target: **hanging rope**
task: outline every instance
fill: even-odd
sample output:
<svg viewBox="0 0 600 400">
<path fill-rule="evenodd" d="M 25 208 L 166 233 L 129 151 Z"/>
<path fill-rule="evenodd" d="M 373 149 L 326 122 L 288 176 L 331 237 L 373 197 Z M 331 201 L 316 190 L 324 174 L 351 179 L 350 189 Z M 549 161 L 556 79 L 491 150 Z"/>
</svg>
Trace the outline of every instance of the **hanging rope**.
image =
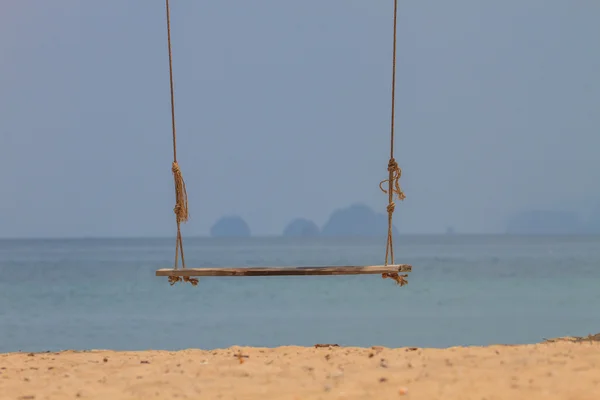
<svg viewBox="0 0 600 400">
<path fill-rule="evenodd" d="M 393 236 L 393 215 L 395 208 L 394 195 L 400 200 L 404 200 L 405 196 L 400 187 L 401 170 L 394 157 L 395 121 L 395 98 L 396 76 L 396 59 L 397 25 L 397 12 L 398 0 L 394 0 L 393 35 L 392 79 L 391 104 L 390 148 L 390 158 L 388 164 L 388 179 L 381 181 L 379 186 L 382 191 L 388 195 L 388 204 L 387 208 L 388 218 L 388 228 L 386 249 L 385 262 L 385 266 L 389 264 L 394 265 Z M 389 278 L 394 279 L 401 287 L 408 282 L 404 278 L 408 275 L 399 275 L 396 273 L 384 273 L 381 278 Z M 387 191 L 382 185 L 387 182 L 388 184 Z"/>
<path fill-rule="evenodd" d="M 177 230 L 176 249 L 175 254 L 174 269 L 178 269 L 178 259 L 180 254 L 182 267 L 185 268 L 185 262 L 182 237 L 180 228 L 182 223 L 187 222 L 189 218 L 187 192 L 185 184 L 177 159 L 176 126 L 175 118 L 174 95 L 174 86 L 172 62 L 171 34 L 170 19 L 170 9 L 169 0 L 165 0 L 166 10 L 168 47 L 169 60 L 170 88 L 171 115 L 172 123 L 173 156 L 172 171 L 174 177 L 175 195 L 176 203 L 174 208 L 174 212 L 176 216 Z M 180 281 L 190 282 L 194 287 L 198 283 L 197 279 L 186 277 L 169 276 L 169 283 L 172 285 Z"/>
</svg>

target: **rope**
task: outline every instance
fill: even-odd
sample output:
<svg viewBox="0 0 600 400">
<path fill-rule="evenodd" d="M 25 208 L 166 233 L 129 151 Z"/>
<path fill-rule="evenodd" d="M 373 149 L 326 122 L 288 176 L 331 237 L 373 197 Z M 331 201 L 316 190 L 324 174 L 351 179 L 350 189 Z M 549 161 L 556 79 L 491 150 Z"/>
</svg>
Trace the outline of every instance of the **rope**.
<svg viewBox="0 0 600 400">
<path fill-rule="evenodd" d="M 390 158 L 388 164 L 388 179 L 381 181 L 379 185 L 380 189 L 388 195 L 388 204 L 387 208 L 388 218 L 388 229 L 385 260 L 385 265 L 394 264 L 393 237 L 393 215 L 395 208 L 394 195 L 400 200 L 404 200 L 405 196 L 400 187 L 401 170 L 394 157 L 395 123 L 395 97 L 396 75 L 397 16 L 398 0 L 394 0 L 393 37 L 392 77 L 391 104 L 390 144 Z M 384 273 L 381 278 L 392 278 L 401 286 L 407 283 L 405 279 L 406 275 L 399 276 L 397 273 Z M 388 184 L 387 191 L 382 185 L 387 182 Z"/>
<path fill-rule="evenodd" d="M 402 286 L 406 285 L 408 282 L 405 278 L 409 276 L 407 274 L 401 275 L 397 273 L 383 273 L 382 276 L 383 279 L 387 278 L 391 278 L 395 281 L 397 285 Z"/>
<path fill-rule="evenodd" d="M 394 195 L 401 201 L 405 199 L 406 197 L 400 186 L 401 170 L 394 158 L 390 158 L 388 165 L 388 171 L 389 175 L 388 179 L 381 181 L 379 185 L 380 189 L 385 193 L 388 194 L 388 204 L 387 208 L 388 218 L 388 230 L 385 261 L 385 266 L 390 262 L 393 266 L 394 262 L 393 239 L 393 215 L 395 208 Z M 388 189 L 386 190 L 382 185 L 387 182 L 388 184 Z"/>
<path fill-rule="evenodd" d="M 176 204 L 174 208 L 174 212 L 176 216 L 176 220 L 178 224 L 189 221 L 188 203 L 186 187 L 182 175 L 180 168 L 175 160 L 172 165 L 172 171 L 174 176 L 175 186 L 176 200 Z"/>
<path fill-rule="evenodd" d="M 180 228 L 182 223 L 187 222 L 189 218 L 187 192 L 181 171 L 177 161 L 177 151 L 176 130 L 174 97 L 174 85 L 172 61 L 171 31 L 170 22 L 170 9 L 169 0 L 165 0 L 167 25 L 167 31 L 169 63 L 170 87 L 171 118 L 172 124 L 173 155 L 172 172 L 174 177 L 175 197 L 176 202 L 173 210 L 176 216 L 177 230 L 176 249 L 175 254 L 174 269 L 178 269 L 178 259 L 180 254 L 182 267 L 185 268 L 185 262 L 182 237 Z M 189 282 L 197 286 L 198 280 L 193 278 L 185 277 L 170 276 L 169 281 L 171 286 L 180 281 Z"/>
<path fill-rule="evenodd" d="M 193 286 L 197 286 L 199 281 L 198 279 L 185 276 L 183 278 L 181 277 L 175 276 L 173 275 L 168 277 L 168 281 L 172 287 L 175 283 L 182 281 L 191 283 Z"/>
</svg>

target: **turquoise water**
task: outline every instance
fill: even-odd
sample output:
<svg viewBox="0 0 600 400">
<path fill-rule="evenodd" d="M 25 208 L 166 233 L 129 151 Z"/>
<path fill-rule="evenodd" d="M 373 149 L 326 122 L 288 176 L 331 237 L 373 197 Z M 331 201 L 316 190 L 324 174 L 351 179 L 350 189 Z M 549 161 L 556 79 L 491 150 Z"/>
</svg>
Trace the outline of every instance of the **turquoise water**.
<svg viewBox="0 0 600 400">
<path fill-rule="evenodd" d="M 154 277 L 154 269 L 171 267 L 174 255 L 174 239 L 0 240 L 0 352 L 103 348 L 136 350 L 141 349 L 217 348 L 233 345 L 273 346 L 293 344 L 337 343 L 341 345 L 427 346 L 434 347 L 536 342 L 544 338 L 600 332 L 600 237 L 400 236 L 396 242 L 397 261 L 414 265 L 407 286 L 401 288 L 378 276 L 202 278 L 198 287 L 179 284 L 171 288 L 165 278 Z M 190 238 L 185 240 L 187 266 L 265 265 L 381 264 L 386 240 L 342 239 L 294 240 L 278 238 L 268 239 L 222 240 Z"/>
</svg>

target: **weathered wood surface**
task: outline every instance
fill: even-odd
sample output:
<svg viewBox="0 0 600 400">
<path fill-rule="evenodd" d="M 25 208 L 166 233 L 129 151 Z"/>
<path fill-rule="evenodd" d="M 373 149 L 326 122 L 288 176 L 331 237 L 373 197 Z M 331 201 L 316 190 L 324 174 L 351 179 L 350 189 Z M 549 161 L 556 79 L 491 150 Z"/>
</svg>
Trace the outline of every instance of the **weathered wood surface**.
<svg viewBox="0 0 600 400">
<path fill-rule="evenodd" d="M 399 265 L 377 266 L 333 266 L 311 267 L 269 267 L 231 268 L 227 267 L 219 268 L 202 268 L 168 269 L 160 269 L 156 271 L 156 276 L 185 276 L 189 277 L 202 276 L 295 276 L 318 275 L 350 275 L 391 273 L 412 272 L 412 266 L 407 264 L 397 264 Z"/>
</svg>

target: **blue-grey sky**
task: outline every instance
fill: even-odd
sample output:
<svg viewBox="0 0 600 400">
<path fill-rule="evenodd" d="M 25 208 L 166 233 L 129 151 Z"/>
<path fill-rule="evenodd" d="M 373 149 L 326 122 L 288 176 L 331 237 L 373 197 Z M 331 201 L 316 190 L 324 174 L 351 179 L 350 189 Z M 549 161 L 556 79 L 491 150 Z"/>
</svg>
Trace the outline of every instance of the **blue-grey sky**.
<svg viewBox="0 0 600 400">
<path fill-rule="evenodd" d="M 222 214 L 239 214 L 248 221 L 254 234 L 277 234 L 292 217 L 307 217 L 322 225 L 333 209 L 359 201 L 384 212 L 387 199 L 377 185 L 387 174 L 391 69 L 392 0 L 232 0 L 228 1 L 172 0 L 172 26 L 179 160 L 189 192 L 191 219 L 184 229 L 185 235 L 203 235 Z M 600 112 L 600 2 L 594 0 L 412 1 L 400 1 L 399 14 L 397 88 L 397 153 L 407 199 L 397 207 L 396 224 L 402 233 L 441 232 L 450 224 L 459 232 L 494 232 L 503 230 L 508 215 L 525 208 L 588 210 L 600 199 Z M 165 16 L 163 0 L 20 0 L 1 0 L 0 23 L 0 237 L 171 235 L 174 230 L 172 160 Z"/>
</svg>

